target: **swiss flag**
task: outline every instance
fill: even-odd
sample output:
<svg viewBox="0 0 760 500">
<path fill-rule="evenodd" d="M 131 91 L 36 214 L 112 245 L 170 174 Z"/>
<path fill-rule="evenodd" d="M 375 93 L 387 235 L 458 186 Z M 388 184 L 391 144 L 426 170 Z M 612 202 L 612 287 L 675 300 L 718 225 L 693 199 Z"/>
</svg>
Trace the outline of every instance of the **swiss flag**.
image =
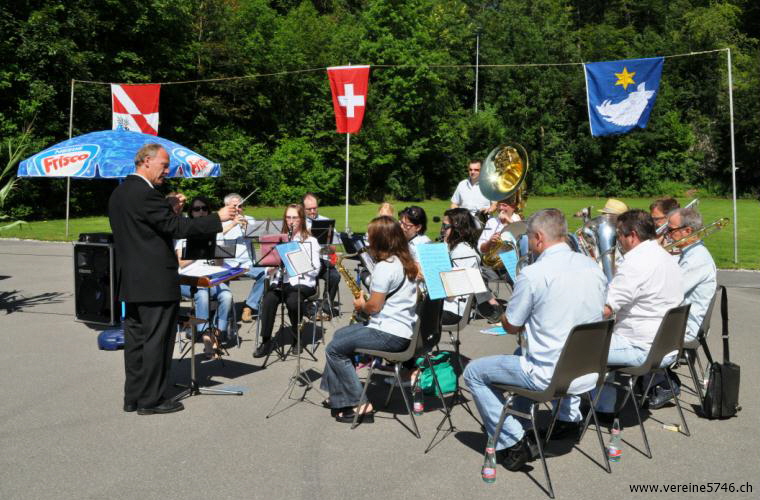
<svg viewBox="0 0 760 500">
<path fill-rule="evenodd" d="M 332 93 L 332 97 L 335 113 L 337 132 L 353 134 L 360 130 L 365 110 L 368 86 L 369 66 L 341 66 L 327 68 Z"/>
<path fill-rule="evenodd" d="M 122 128 L 133 131 L 154 135 L 158 133 L 160 84 L 135 85 L 119 84 L 111 84 L 112 95 L 113 129 Z"/>
</svg>

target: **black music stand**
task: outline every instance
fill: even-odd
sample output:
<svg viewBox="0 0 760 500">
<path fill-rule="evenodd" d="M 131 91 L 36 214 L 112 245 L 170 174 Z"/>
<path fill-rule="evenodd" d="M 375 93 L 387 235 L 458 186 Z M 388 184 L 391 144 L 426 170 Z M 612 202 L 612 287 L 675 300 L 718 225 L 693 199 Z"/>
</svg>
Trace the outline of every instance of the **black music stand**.
<svg viewBox="0 0 760 500">
<path fill-rule="evenodd" d="M 279 404 L 287 394 L 290 399 L 297 383 L 301 383 L 304 388 L 304 392 L 300 398 L 293 400 L 296 401 L 287 408 L 289 408 L 299 403 L 306 401 L 306 394 L 312 388 L 324 396 L 319 389 L 315 388 L 311 380 L 306 373 L 301 370 L 301 329 L 299 320 L 299 325 L 292 325 L 296 339 L 296 366 L 293 375 L 291 375 L 288 386 L 266 416 L 267 419 L 271 417 Z M 302 274 L 315 270 L 312 265 L 310 269 L 296 274 L 298 281 L 297 291 L 298 295 L 297 308 L 297 317 L 301 319 L 301 295 L 300 282 Z M 285 258 L 289 257 L 286 254 Z"/>
<path fill-rule="evenodd" d="M 195 352 L 195 342 L 197 334 L 197 324 L 208 321 L 209 320 L 199 320 L 191 316 L 187 321 L 191 328 L 191 336 L 190 347 L 183 356 L 190 351 L 190 382 L 187 384 L 174 383 L 176 387 L 181 387 L 185 389 L 173 398 L 174 401 L 178 401 L 184 398 L 202 394 L 223 395 L 235 395 L 242 396 L 244 392 L 237 390 L 233 390 L 210 388 L 200 387 L 196 377 Z M 197 291 L 198 285 L 191 285 L 191 295 L 194 296 Z M 214 283 L 215 285 L 236 277 L 231 275 L 230 278 Z"/>
</svg>

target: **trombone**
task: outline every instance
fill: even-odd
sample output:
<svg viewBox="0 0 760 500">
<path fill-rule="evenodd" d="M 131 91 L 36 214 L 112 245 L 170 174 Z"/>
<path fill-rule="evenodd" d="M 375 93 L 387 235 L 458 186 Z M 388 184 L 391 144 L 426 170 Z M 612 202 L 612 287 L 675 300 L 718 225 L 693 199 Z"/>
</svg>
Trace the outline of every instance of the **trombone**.
<svg viewBox="0 0 760 500">
<path fill-rule="evenodd" d="M 705 226 L 698 230 L 693 232 L 687 236 L 678 240 L 667 243 L 663 248 L 670 253 L 673 253 L 702 239 L 726 227 L 730 221 L 727 217 L 723 217 L 706 226 Z"/>
</svg>

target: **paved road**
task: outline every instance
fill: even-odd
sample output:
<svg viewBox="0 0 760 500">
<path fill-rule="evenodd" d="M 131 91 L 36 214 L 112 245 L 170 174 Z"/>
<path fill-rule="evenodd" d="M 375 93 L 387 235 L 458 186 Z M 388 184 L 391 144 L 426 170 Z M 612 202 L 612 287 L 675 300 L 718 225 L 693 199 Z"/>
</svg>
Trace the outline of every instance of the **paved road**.
<svg viewBox="0 0 760 500">
<path fill-rule="evenodd" d="M 326 410 L 317 404 L 286 401 L 270 419 L 265 417 L 286 388 L 296 362 L 275 362 L 263 370 L 251 356 L 253 331 L 241 323 L 244 342 L 224 363 L 205 363 L 199 368 L 202 384 L 217 387 L 237 387 L 246 392 L 243 396 L 198 396 L 185 400 L 186 410 L 173 415 L 141 416 L 121 412 L 122 353 L 97 350 L 96 330 L 74 320 L 72 246 L 68 244 L 0 240 L 0 364 L 4 378 L 0 390 L 0 499 L 121 498 L 309 498 L 500 498 L 547 499 L 535 482 L 544 482 L 539 462 L 534 462 L 532 471 L 515 473 L 499 468 L 496 484 L 486 486 L 479 477 L 484 439 L 478 423 L 459 405 L 452 414 L 457 430 L 425 454 L 441 415 L 432 408 L 418 420 L 423 438 L 418 440 L 403 427 L 409 421 L 398 394 L 372 425 L 363 425 L 354 430 L 331 420 Z M 741 416 L 727 421 L 707 421 L 694 415 L 695 396 L 684 394 L 692 438 L 662 429 L 662 423 L 678 422 L 673 406 L 647 414 L 646 427 L 655 456 L 651 461 L 633 448 L 642 446 L 637 428 L 625 427 L 623 457 L 608 476 L 599 464 L 600 450 L 592 432 L 576 448 L 564 441 L 550 446 L 549 466 L 558 498 L 606 498 L 645 496 L 629 493 L 629 484 L 705 484 L 709 482 L 752 484 L 753 494 L 719 494 L 727 498 L 756 498 L 760 488 L 758 459 L 759 374 L 760 272 L 720 272 L 719 281 L 728 286 L 733 360 L 742 366 Z M 514 340 L 479 334 L 483 321 L 472 324 L 463 332 L 463 353 L 470 358 L 513 350 Z M 188 361 L 174 361 L 173 378 L 180 382 L 188 379 Z M 323 370 L 323 350 L 320 346 L 317 362 L 304 362 L 304 367 L 317 377 Z M 251 282 L 232 283 L 236 299 L 242 300 Z M 327 328 L 327 337 L 348 320 L 346 315 Z M 712 333 L 711 346 L 719 354 L 719 335 Z M 719 314 L 713 318 L 713 331 L 720 332 Z M 314 390 L 306 397 L 318 404 L 320 397 Z M 705 493 L 685 496 L 706 499 Z M 382 400 L 377 386 L 375 400 Z"/>
</svg>

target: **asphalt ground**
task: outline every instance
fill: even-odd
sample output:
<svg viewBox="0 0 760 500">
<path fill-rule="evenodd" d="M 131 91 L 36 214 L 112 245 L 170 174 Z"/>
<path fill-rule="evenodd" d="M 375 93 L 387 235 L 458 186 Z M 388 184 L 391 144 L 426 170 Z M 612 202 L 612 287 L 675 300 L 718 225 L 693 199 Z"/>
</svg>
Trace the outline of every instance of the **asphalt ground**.
<svg viewBox="0 0 760 500">
<path fill-rule="evenodd" d="M 373 498 L 548 498 L 540 486 L 544 480 L 539 460 L 517 473 L 499 467 L 495 484 L 485 484 L 480 477 L 485 439 L 479 423 L 459 404 L 452 411 L 456 432 L 434 435 L 442 415 L 433 399 L 426 399 L 426 413 L 417 420 L 423 438 L 418 439 L 408 430 L 409 418 L 397 391 L 387 409 L 379 410 L 374 423 L 351 430 L 349 425 L 335 422 L 319 403 L 323 397 L 315 390 L 307 391 L 304 403 L 297 400 L 305 393 L 301 386 L 277 405 L 297 367 L 293 358 L 271 362 L 264 370 L 252 356 L 255 327 L 240 322 L 241 348 L 231 348 L 224 362 L 198 363 L 201 386 L 240 389 L 244 396 L 197 395 L 184 400 L 185 411 L 169 415 L 140 416 L 122 411 L 123 360 L 121 351 L 100 351 L 96 343 L 99 329 L 74 320 L 73 245 L 0 239 L 0 364 L 3 376 L 0 397 L 0 499 L 121 498 L 264 498 L 268 499 Z M 623 417 L 623 460 L 612 465 L 613 474 L 605 473 L 595 432 L 589 432 L 578 446 L 568 441 L 551 442 L 548 463 L 557 498 L 678 497 L 756 498 L 760 489 L 758 456 L 759 376 L 760 272 L 720 271 L 718 281 L 728 287 L 732 360 L 742 366 L 741 411 L 737 418 L 713 422 L 695 415 L 697 398 L 686 389 L 681 395 L 692 437 L 666 430 L 661 426 L 679 422 L 675 406 L 643 413 L 654 457 L 648 460 L 640 451 L 643 441 L 628 412 Z M 468 358 L 513 351 L 515 339 L 481 334 L 485 321 L 474 321 L 462 333 L 462 354 Z M 677 485 L 718 489 L 712 493 L 631 493 L 631 485 Z M 189 361 L 175 354 L 171 380 L 184 383 L 189 377 Z M 316 351 L 317 361 L 303 360 L 303 369 L 316 379 L 323 372 L 323 344 Z M 709 342 L 713 353 L 720 357 L 720 314 L 716 307 Z M 239 310 L 252 282 L 243 280 L 231 283 Z M 371 388 L 371 398 L 380 407 L 387 386 L 381 380 Z M 348 321 L 348 313 L 326 325 L 326 339 Z M 679 371 L 686 386 L 692 385 L 684 366 Z M 729 493 L 750 484 L 752 493 Z M 347 289 L 340 285 L 344 304 L 349 304 Z"/>
</svg>

